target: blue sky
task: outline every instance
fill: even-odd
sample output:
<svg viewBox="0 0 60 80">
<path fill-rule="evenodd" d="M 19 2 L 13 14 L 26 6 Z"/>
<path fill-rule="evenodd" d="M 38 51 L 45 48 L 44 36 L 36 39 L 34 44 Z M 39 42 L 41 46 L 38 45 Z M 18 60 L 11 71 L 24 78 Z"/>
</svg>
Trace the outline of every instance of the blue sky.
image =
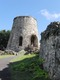
<svg viewBox="0 0 60 80">
<path fill-rule="evenodd" d="M 40 37 L 40 33 L 45 30 L 48 24 L 53 21 L 60 21 L 60 0 L 0 0 L 0 30 L 4 30 L 3 29 L 7 30 L 11 30 L 14 17 L 19 16 L 31 16 L 37 19 L 38 29 L 39 35 Z"/>
</svg>

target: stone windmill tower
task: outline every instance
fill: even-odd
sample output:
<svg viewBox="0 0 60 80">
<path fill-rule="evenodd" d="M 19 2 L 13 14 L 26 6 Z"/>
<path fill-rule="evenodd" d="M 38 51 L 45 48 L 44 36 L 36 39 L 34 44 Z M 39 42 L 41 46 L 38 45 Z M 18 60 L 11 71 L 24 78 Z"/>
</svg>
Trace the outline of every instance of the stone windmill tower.
<svg viewBox="0 0 60 80">
<path fill-rule="evenodd" d="M 34 17 L 28 16 L 17 16 L 19 17 L 15 17 L 13 21 L 13 24 L 12 29 L 8 43 L 7 48 L 7 50 L 11 50 L 16 51 L 16 52 L 26 48 L 27 47 L 29 46 L 27 45 L 33 45 L 33 47 L 37 47 L 38 49 L 38 36 L 37 23 L 36 19 L 32 18 Z"/>
</svg>

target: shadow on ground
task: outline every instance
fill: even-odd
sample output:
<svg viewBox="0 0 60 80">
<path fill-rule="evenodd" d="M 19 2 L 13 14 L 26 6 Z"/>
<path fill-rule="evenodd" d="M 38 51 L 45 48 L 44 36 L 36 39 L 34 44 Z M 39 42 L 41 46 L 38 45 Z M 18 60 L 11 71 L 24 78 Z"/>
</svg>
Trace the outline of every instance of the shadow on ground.
<svg viewBox="0 0 60 80">
<path fill-rule="evenodd" d="M 6 68 L 1 71 L 0 72 L 0 80 L 11 80 L 11 75 L 8 67 Z"/>
<path fill-rule="evenodd" d="M 40 61 L 38 54 L 37 56 L 33 56 L 33 57 L 26 58 L 22 60 L 15 62 L 9 64 L 11 71 L 10 69 L 12 76 L 12 80 L 49 80 L 48 77 L 45 76 L 49 75 L 43 70 L 43 66 L 42 65 L 43 61 L 42 60 Z"/>
<path fill-rule="evenodd" d="M 51 80 L 47 78 L 49 77 L 45 77 L 47 76 L 47 73 L 43 70 L 42 61 L 39 60 L 39 56 L 33 56 L 33 57 L 22 59 L 24 60 L 16 61 L 18 62 L 9 63 L 7 68 L 6 68 L 1 71 L 0 72 L 0 80 Z M 10 72 L 11 72 L 11 73 L 10 74 Z"/>
</svg>

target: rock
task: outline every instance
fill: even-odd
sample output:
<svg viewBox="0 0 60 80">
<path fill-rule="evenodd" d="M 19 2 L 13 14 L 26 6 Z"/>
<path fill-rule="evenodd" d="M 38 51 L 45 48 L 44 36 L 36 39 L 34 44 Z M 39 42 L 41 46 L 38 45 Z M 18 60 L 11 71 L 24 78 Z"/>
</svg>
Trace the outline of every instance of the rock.
<svg viewBox="0 0 60 80">
<path fill-rule="evenodd" d="M 27 52 L 25 50 L 22 50 L 17 53 L 23 55 Z"/>
<path fill-rule="evenodd" d="M 0 55 L 3 55 L 4 53 L 4 51 L 0 50 Z"/>
<path fill-rule="evenodd" d="M 39 49 L 38 48 L 33 46 L 34 45 L 27 45 L 29 46 L 25 48 L 25 52 L 26 51 L 28 52 L 25 54 L 34 53 L 38 53 Z"/>
<path fill-rule="evenodd" d="M 16 52 L 12 50 L 5 50 L 5 52 L 3 53 L 13 55 L 17 55 L 17 52 Z"/>
<path fill-rule="evenodd" d="M 52 22 L 52 23 L 48 25 L 47 29 L 43 32 L 41 34 L 41 39 L 40 44 L 41 42 L 40 47 L 40 58 L 43 58 L 45 60 L 43 64 L 44 69 L 48 72 L 49 75 L 52 80 L 60 80 L 60 22 Z"/>
</svg>

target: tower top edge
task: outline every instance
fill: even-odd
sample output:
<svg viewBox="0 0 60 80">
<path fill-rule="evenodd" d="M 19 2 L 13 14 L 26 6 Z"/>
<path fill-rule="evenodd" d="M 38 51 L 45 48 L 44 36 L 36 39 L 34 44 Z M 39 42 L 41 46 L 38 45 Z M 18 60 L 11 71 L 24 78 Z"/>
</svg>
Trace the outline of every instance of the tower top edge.
<svg viewBox="0 0 60 80">
<path fill-rule="evenodd" d="M 18 18 L 26 18 L 24 17 L 29 18 L 34 18 L 32 19 L 36 20 L 34 17 L 30 16 L 16 16 L 14 19 L 14 20 Z"/>
</svg>

